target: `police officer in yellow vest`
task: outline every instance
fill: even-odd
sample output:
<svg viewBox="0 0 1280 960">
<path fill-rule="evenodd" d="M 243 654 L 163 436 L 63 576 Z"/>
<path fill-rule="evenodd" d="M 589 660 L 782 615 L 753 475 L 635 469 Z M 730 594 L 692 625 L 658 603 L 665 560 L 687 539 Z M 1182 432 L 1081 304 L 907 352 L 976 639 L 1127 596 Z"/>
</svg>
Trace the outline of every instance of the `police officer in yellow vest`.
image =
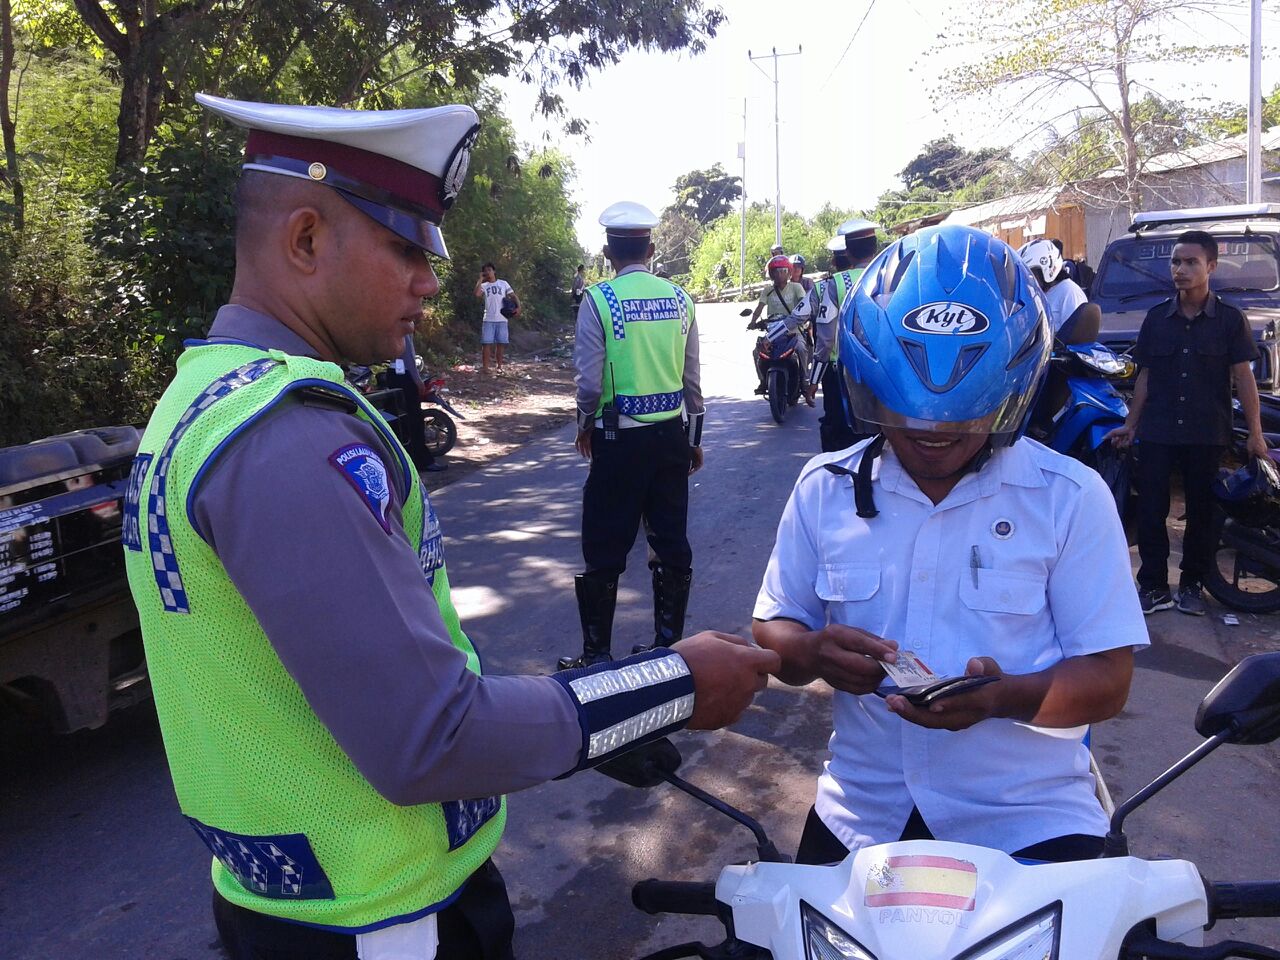
<svg viewBox="0 0 1280 960">
<path fill-rule="evenodd" d="M 838 362 L 839 346 L 837 317 L 848 293 L 876 253 L 876 224 L 859 217 L 843 222 L 827 245 L 832 254 L 832 273 L 811 290 L 799 307 L 787 318 L 785 328 L 793 330 L 806 320 L 812 321 L 815 341 L 809 380 L 809 397 L 821 383 L 823 392 L 823 413 L 819 422 L 821 448 L 823 452 L 845 449 L 862 438 L 853 431 L 846 414 L 841 376 Z M 783 328 L 778 327 L 775 334 L 781 337 Z"/>
<path fill-rule="evenodd" d="M 155 698 L 179 806 L 213 856 L 214 915 L 223 944 L 235 960 L 365 960 L 509 957 L 513 920 L 502 879 L 490 859 L 506 822 L 503 794 L 593 765 L 658 732 L 730 723 L 777 664 L 764 652 L 710 633 L 620 662 L 550 677 L 486 677 L 452 603 L 439 520 L 405 451 L 378 413 L 344 383 L 338 360 L 367 364 L 395 357 L 439 285 L 428 256 L 447 256 L 439 224 L 461 187 L 479 123 L 470 106 L 375 112 L 250 103 L 200 96 L 203 106 L 250 131 L 237 199 L 236 274 L 230 303 L 220 310 L 206 340 L 190 343 L 150 421 L 129 480 L 123 536 L 129 581 L 140 616 Z"/>
<path fill-rule="evenodd" d="M 690 589 L 692 552 L 687 537 L 688 477 L 702 466 L 701 432 L 704 415 L 693 299 L 678 285 L 650 273 L 647 266 L 655 251 L 650 236 L 659 219 L 645 206 L 624 200 L 607 208 L 599 219 L 607 234 L 604 252 L 617 275 L 592 286 L 578 311 L 574 359 L 578 424 L 576 448 L 591 464 L 583 495 L 582 546 L 586 570 L 574 580 L 584 640 L 581 656 L 561 658 L 560 668 L 598 663 L 609 659 L 618 582 L 642 520 L 647 531 L 654 598 L 654 647 L 667 647 L 681 638 Z"/>
</svg>

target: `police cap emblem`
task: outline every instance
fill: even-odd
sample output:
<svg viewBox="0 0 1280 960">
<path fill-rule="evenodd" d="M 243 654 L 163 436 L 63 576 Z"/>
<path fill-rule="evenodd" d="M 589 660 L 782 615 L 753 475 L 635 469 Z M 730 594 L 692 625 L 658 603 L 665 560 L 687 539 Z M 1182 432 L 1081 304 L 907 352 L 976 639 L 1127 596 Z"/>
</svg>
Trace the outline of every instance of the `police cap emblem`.
<svg viewBox="0 0 1280 960">
<path fill-rule="evenodd" d="M 446 211 L 453 205 L 463 186 L 469 163 L 471 150 L 478 138 L 481 126 L 477 123 L 464 136 L 455 147 L 445 168 L 440 187 L 440 201 Z"/>
</svg>

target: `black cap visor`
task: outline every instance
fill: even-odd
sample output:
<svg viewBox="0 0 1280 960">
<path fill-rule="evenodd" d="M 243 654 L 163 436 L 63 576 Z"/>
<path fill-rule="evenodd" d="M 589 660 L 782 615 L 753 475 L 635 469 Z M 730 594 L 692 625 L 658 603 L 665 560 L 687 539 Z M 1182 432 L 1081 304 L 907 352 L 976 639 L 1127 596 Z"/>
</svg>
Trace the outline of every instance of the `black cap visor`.
<svg viewBox="0 0 1280 960">
<path fill-rule="evenodd" d="M 337 193 L 376 222 L 390 230 L 405 240 L 418 246 L 434 256 L 447 260 L 449 256 L 440 227 L 427 220 L 390 206 L 374 202 L 354 195 L 342 189 L 336 189 Z"/>
</svg>

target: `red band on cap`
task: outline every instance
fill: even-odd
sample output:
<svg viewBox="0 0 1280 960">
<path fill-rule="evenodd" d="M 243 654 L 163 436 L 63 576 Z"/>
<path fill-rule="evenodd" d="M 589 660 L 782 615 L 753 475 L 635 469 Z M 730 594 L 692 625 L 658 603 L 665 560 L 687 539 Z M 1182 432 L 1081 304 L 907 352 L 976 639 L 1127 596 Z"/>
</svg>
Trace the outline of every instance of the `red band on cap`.
<svg viewBox="0 0 1280 960">
<path fill-rule="evenodd" d="M 276 156 L 292 158 L 309 164 L 319 162 L 345 177 L 386 192 L 390 201 L 401 200 L 412 209 L 424 211 L 434 223 L 440 224 L 445 212 L 440 199 L 442 180 L 436 176 L 404 162 L 366 150 L 325 140 L 281 134 L 259 129 L 249 131 L 245 156 Z"/>
</svg>

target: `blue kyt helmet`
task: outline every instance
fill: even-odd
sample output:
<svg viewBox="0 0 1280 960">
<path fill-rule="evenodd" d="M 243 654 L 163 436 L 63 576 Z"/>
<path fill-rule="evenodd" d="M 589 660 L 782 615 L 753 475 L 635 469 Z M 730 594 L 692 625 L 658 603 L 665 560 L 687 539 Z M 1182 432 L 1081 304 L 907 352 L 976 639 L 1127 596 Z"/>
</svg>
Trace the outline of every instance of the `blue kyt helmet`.
<svg viewBox="0 0 1280 960">
<path fill-rule="evenodd" d="M 853 416 L 864 424 L 936 431 L 991 434 L 994 446 L 1010 445 L 1023 432 L 1049 358 L 1052 340 L 1045 302 L 1038 285 L 1010 246 L 986 233 L 964 226 L 943 226 L 918 231 L 885 248 L 865 270 L 839 314 L 839 347 Z"/>
</svg>

